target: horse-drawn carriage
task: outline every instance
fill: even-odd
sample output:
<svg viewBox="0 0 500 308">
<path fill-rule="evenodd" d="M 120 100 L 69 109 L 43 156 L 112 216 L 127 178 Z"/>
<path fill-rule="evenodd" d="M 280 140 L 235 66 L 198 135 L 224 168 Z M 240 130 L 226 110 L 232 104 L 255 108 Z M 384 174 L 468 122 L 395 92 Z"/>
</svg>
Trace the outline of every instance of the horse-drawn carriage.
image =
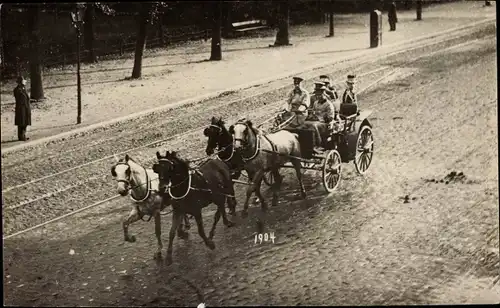
<svg viewBox="0 0 500 308">
<path fill-rule="evenodd" d="M 357 172 L 362 175 L 365 174 L 371 163 L 373 156 L 374 142 L 370 123 L 368 117 L 372 112 L 368 110 L 362 111 L 358 110 L 357 105 L 349 104 L 340 104 L 339 113 L 339 120 L 329 124 L 322 123 L 318 121 L 308 122 L 314 127 L 324 127 L 318 131 L 323 141 L 323 150 L 319 152 L 314 152 L 312 148 L 311 135 L 306 133 L 303 128 L 307 116 L 301 112 L 285 113 L 289 116 L 278 116 L 271 131 L 287 130 L 298 135 L 303 155 L 301 161 L 303 170 L 311 170 L 322 171 L 323 184 L 326 191 L 333 192 L 337 187 L 340 181 L 342 168 L 341 164 L 353 161 Z M 274 181 L 272 172 L 266 172 L 263 180 L 269 186 L 273 185 Z M 286 164 L 281 167 L 293 167 L 289 164 Z"/>
</svg>

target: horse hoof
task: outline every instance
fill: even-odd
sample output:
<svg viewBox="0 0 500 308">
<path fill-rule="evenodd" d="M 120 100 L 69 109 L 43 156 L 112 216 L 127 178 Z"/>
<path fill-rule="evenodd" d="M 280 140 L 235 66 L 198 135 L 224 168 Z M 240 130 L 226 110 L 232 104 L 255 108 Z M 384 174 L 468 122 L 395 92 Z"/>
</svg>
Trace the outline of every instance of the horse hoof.
<svg viewBox="0 0 500 308">
<path fill-rule="evenodd" d="M 215 245 L 212 240 L 208 240 L 210 241 L 207 241 L 207 246 L 212 250 L 216 249 L 215 248 Z"/>
</svg>

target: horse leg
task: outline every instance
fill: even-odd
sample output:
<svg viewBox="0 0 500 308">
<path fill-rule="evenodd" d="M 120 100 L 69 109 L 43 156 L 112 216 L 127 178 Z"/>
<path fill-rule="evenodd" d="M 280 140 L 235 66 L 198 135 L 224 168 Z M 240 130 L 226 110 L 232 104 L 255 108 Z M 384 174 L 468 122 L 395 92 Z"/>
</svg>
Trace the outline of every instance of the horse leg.
<svg viewBox="0 0 500 308">
<path fill-rule="evenodd" d="M 139 220 L 139 216 L 138 212 L 136 208 L 133 208 L 129 214 L 129 216 L 124 220 L 122 224 L 124 233 L 124 240 L 128 242 L 135 242 L 136 240 L 135 235 L 130 235 L 129 237 L 128 229 L 129 225 Z"/>
<path fill-rule="evenodd" d="M 296 175 L 298 179 L 300 187 L 301 193 L 301 198 L 304 199 L 306 198 L 306 192 L 303 183 L 302 178 L 302 174 L 301 170 L 302 166 L 301 162 L 297 159 L 292 159 L 294 160 L 291 160 L 292 165 L 293 165 L 296 172 Z"/>
<path fill-rule="evenodd" d="M 255 189 L 255 193 L 258 198 L 262 201 L 261 204 L 261 208 L 263 212 L 267 211 L 268 208 L 266 203 L 261 193 L 261 187 L 263 179 L 265 173 L 262 169 L 262 171 L 259 176 L 256 176 Z"/>
<path fill-rule="evenodd" d="M 194 215 L 197 224 L 198 230 L 198 232 L 201 238 L 202 238 L 206 245 L 208 247 L 212 250 L 215 249 L 215 245 L 211 239 L 208 239 L 205 233 L 203 223 L 202 217 L 201 210 L 199 212 Z"/>
<path fill-rule="evenodd" d="M 172 214 L 172 223 L 171 228 L 169 234 L 169 241 L 167 251 L 166 262 L 167 266 L 172 264 L 172 259 L 173 241 L 175 237 L 176 231 L 182 221 L 182 213 L 180 213 L 174 210 Z"/>
<path fill-rule="evenodd" d="M 155 254 L 154 258 L 158 260 L 161 260 L 161 251 L 163 247 L 161 237 L 161 219 L 160 212 L 158 211 L 156 211 L 154 215 L 155 223 L 155 232 L 157 240 L 157 250 Z"/>
<path fill-rule="evenodd" d="M 278 204 L 279 197 L 279 193 L 281 186 L 282 182 L 282 178 L 280 174 L 279 173 L 279 168 L 273 168 L 272 170 L 273 176 L 275 179 L 275 183 L 274 183 L 272 188 L 273 190 L 273 195 L 272 206 L 277 206 Z"/>
<path fill-rule="evenodd" d="M 214 236 L 215 232 L 216 226 L 217 225 L 219 220 L 220 220 L 221 214 L 219 209 L 218 208 L 214 216 L 214 222 L 211 230 L 209 234 L 209 239 L 212 240 Z"/>
<path fill-rule="evenodd" d="M 189 238 L 189 234 L 184 230 L 189 230 L 190 226 L 189 220 L 186 213 L 183 216 L 183 219 L 181 219 L 179 228 L 177 230 L 177 236 L 182 239 L 185 240 L 186 240 Z M 184 220 L 184 224 L 183 222 Z"/>
<path fill-rule="evenodd" d="M 247 189 L 246 195 L 246 199 L 244 204 L 244 208 L 242 212 L 242 217 L 245 218 L 248 216 L 248 211 L 249 201 L 251 197 L 253 192 L 255 191 L 257 196 L 261 201 L 261 205 L 262 207 L 265 202 L 260 193 L 260 186 L 258 190 L 257 188 L 258 184 L 262 179 L 264 172 L 263 170 L 260 170 L 254 174 L 252 178 L 252 182 Z"/>
</svg>

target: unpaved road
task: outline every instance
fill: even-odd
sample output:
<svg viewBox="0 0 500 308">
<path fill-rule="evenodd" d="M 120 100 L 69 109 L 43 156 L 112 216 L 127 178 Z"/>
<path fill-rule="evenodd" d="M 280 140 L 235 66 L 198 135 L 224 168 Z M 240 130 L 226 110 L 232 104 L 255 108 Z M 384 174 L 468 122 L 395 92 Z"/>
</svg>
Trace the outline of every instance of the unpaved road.
<svg viewBox="0 0 500 308">
<path fill-rule="evenodd" d="M 173 266 L 158 265 L 152 259 L 155 247 L 152 223 L 133 226 L 131 232 L 137 233 L 138 243 L 123 243 L 120 222 L 127 200 L 117 200 L 32 233 L 6 240 L 4 244 L 4 278 L 5 304 L 35 306 L 86 305 L 146 305 L 151 306 L 196 305 L 202 301 L 209 305 L 313 305 L 406 304 L 499 302 L 498 205 L 496 42 L 494 36 L 449 49 L 410 63 L 415 53 L 377 64 L 399 68 L 400 77 L 380 84 L 360 97 L 363 109 L 372 109 L 376 151 L 370 171 L 365 177 L 356 176 L 352 165 L 345 166 L 343 180 L 336 193 L 327 196 L 318 182 L 319 174 L 306 172 L 307 201 L 297 200 L 298 187 L 294 176 L 287 172 L 279 206 L 270 209 L 268 230 L 276 235 L 276 243 L 253 244 L 254 221 L 258 208 L 253 207 L 247 220 L 233 218 L 238 225 L 230 230 L 220 224 L 215 237 L 216 251 L 209 251 L 193 229 L 189 241 L 175 240 Z M 183 149 L 187 155 L 204 149 L 202 136 L 195 135 L 168 143 L 169 149 Z M 165 216 L 163 224 L 165 247 L 169 225 L 169 216 Z M 237 186 L 240 208 L 244 199 L 244 187 Z M 209 118 L 206 112 L 200 115 L 190 114 L 185 119 Z M 213 220 L 206 210 L 204 215 L 206 227 Z M 466 176 L 444 179 L 453 171 Z M 262 116 L 263 111 L 250 113 L 252 119 Z M 140 127 L 150 132 L 153 123 Z M 108 135 L 109 139 L 117 140 L 115 135 Z M 156 150 L 146 149 L 144 155 Z M 409 203 L 402 200 L 408 195 Z"/>
</svg>

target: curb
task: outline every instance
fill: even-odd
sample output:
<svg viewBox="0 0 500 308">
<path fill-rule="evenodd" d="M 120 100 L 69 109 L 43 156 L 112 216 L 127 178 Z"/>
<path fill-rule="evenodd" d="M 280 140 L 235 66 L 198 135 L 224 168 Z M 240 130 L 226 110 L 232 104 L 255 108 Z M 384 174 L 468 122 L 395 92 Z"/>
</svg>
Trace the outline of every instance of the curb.
<svg viewBox="0 0 500 308">
<path fill-rule="evenodd" d="M 325 66 L 344 62 L 362 57 L 362 56 L 371 54 L 378 51 L 382 51 L 396 47 L 402 47 L 406 44 L 413 43 L 419 43 L 425 40 L 431 39 L 445 35 L 454 32 L 483 25 L 496 20 L 496 18 L 488 18 L 483 20 L 474 22 L 461 26 L 430 34 L 424 35 L 410 39 L 382 46 L 376 49 L 368 49 L 348 56 L 340 57 L 333 61 L 331 60 L 318 64 L 285 73 L 280 75 L 257 80 L 222 90 L 190 98 L 171 104 L 157 107 L 138 112 L 125 116 L 97 123 L 62 133 L 34 140 L 30 142 L 17 145 L 0 150 L 1 155 L 36 146 L 56 140 L 66 138 L 106 127 L 118 123 L 135 119 L 160 111 L 164 111 L 195 103 L 200 103 L 206 100 L 215 98 L 226 92 L 242 90 L 253 86 L 287 78 L 293 75 L 315 70 L 320 69 Z"/>
</svg>

